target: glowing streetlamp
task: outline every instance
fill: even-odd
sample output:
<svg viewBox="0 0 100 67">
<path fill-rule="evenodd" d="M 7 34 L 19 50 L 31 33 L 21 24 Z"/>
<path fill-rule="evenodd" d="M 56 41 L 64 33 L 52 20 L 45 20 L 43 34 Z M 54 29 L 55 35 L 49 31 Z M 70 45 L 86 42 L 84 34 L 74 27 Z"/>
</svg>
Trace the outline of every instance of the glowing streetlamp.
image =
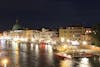
<svg viewBox="0 0 100 67">
<path fill-rule="evenodd" d="M 5 67 L 7 67 L 8 61 L 8 59 L 4 59 L 1 61 L 4 66 Z"/>
</svg>

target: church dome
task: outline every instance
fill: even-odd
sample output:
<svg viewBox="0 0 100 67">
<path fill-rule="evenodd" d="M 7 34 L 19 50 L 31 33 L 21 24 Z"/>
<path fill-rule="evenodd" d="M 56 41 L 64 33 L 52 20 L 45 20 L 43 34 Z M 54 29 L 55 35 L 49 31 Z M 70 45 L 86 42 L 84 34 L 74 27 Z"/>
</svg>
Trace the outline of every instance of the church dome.
<svg viewBox="0 0 100 67">
<path fill-rule="evenodd" d="M 19 23 L 18 25 L 18 20 L 16 20 L 16 24 L 14 26 L 13 24 L 12 30 L 22 30 L 23 29 L 21 25 Z"/>
</svg>

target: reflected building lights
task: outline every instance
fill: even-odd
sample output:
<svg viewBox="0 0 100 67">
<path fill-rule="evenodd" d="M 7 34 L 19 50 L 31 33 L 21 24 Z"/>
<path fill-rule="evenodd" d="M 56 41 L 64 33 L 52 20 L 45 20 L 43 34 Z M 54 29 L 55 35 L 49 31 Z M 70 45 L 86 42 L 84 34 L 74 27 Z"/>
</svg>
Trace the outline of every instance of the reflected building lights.
<svg viewBox="0 0 100 67">
<path fill-rule="evenodd" d="M 82 58 L 81 61 L 81 63 L 86 64 L 90 61 L 89 60 L 88 58 Z"/>
<path fill-rule="evenodd" d="M 33 44 L 31 42 L 31 50 L 33 50 Z"/>
<path fill-rule="evenodd" d="M 91 67 L 91 63 L 90 65 L 89 60 L 88 58 L 81 58 L 81 60 L 79 64 L 79 67 Z"/>
<path fill-rule="evenodd" d="M 52 46 L 51 45 L 47 45 L 47 48 L 50 54 L 52 54 L 53 50 L 52 51 Z"/>
<path fill-rule="evenodd" d="M 48 47 L 48 54 L 49 58 L 52 58 L 53 54 L 52 46 L 51 45 L 47 45 Z"/>
<path fill-rule="evenodd" d="M 11 58 L 13 58 L 10 60 L 12 60 L 14 67 L 17 67 L 15 66 L 20 67 L 19 64 L 19 51 L 13 51 L 13 54 Z"/>
<path fill-rule="evenodd" d="M 14 41 L 12 41 L 12 49 L 14 50 L 18 50 L 18 43 Z"/>
<path fill-rule="evenodd" d="M 23 51 L 27 51 L 27 44 L 20 44 L 20 46 Z"/>
<path fill-rule="evenodd" d="M 16 63 L 18 66 L 19 67 L 19 52 L 18 51 L 14 52 L 17 54 L 15 54 L 16 56 L 15 57 Z"/>
<path fill-rule="evenodd" d="M 68 59 L 60 61 L 60 67 L 72 67 L 73 63 L 72 64 L 72 60 L 66 60 Z"/>
<path fill-rule="evenodd" d="M 37 43 L 35 46 L 35 56 L 36 58 L 34 59 L 38 60 L 39 56 L 39 45 Z M 35 67 L 38 67 L 39 62 L 37 60 L 35 63 Z"/>
<path fill-rule="evenodd" d="M 35 52 L 37 58 L 39 55 L 39 46 L 37 45 L 35 45 Z"/>
<path fill-rule="evenodd" d="M 6 48 L 6 41 L 7 40 L 4 39 L 0 40 L 0 44 L 2 48 L 2 49 Z"/>
<path fill-rule="evenodd" d="M 45 52 L 46 50 L 46 53 L 48 61 L 47 61 L 49 65 L 50 63 L 50 65 L 54 64 L 53 57 L 53 52 L 52 45 L 46 45 L 45 50 L 46 48 Z"/>
</svg>

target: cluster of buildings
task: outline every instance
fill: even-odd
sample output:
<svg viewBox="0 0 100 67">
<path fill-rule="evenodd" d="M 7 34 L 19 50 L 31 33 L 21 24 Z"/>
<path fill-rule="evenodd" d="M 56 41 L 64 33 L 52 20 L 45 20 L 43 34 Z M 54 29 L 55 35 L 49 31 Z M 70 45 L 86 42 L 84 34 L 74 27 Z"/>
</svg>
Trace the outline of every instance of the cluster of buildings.
<svg viewBox="0 0 100 67">
<path fill-rule="evenodd" d="M 91 28 L 87 28 L 80 26 L 71 26 L 64 28 L 60 28 L 59 31 L 59 38 L 60 38 L 62 42 L 66 42 L 70 43 L 74 45 L 85 44 L 91 44 L 91 39 L 92 39 L 90 35 L 92 33 Z"/>
<path fill-rule="evenodd" d="M 65 28 L 60 28 L 56 30 L 51 30 L 43 28 L 41 30 L 37 30 L 23 29 L 23 28 L 22 26 L 18 24 L 18 20 L 17 20 L 15 25 L 13 26 L 12 30 L 2 32 L 1 34 L 0 32 L 0 40 L 6 40 L 18 42 L 29 42 L 40 43 L 42 42 L 55 44 L 60 42 L 65 43 L 72 44 L 72 45 L 87 44 L 91 44 L 91 38 L 90 33 L 92 32 L 91 29 L 92 28 L 87 28 L 80 26 L 69 26 Z"/>
</svg>

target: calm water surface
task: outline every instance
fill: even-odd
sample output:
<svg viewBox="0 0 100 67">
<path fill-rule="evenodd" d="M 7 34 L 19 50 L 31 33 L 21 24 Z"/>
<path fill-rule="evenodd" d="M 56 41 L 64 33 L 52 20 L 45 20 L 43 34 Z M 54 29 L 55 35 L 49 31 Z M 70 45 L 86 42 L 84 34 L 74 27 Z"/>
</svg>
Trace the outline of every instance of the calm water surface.
<svg viewBox="0 0 100 67">
<path fill-rule="evenodd" d="M 77 58 L 70 60 L 66 59 L 62 60 L 57 58 L 56 57 L 52 49 L 52 46 L 51 45 L 41 46 L 37 44 L 20 44 L 20 47 L 16 46 L 19 44 L 14 43 L 10 46 L 7 46 L 12 48 L 9 48 L 9 52 L 8 50 L 3 50 L 1 48 L 0 53 L 0 58 L 2 61 L 2 58 L 8 58 L 9 61 L 6 67 L 100 67 L 100 57 L 88 58 L 81 58 L 75 59 Z M 7 45 L 5 44 L 4 43 L 2 47 L 2 45 L 1 43 L 2 48 L 3 46 L 3 49 L 5 49 L 4 45 Z M 1 63 L 1 67 L 3 67 L 2 65 Z"/>
</svg>

